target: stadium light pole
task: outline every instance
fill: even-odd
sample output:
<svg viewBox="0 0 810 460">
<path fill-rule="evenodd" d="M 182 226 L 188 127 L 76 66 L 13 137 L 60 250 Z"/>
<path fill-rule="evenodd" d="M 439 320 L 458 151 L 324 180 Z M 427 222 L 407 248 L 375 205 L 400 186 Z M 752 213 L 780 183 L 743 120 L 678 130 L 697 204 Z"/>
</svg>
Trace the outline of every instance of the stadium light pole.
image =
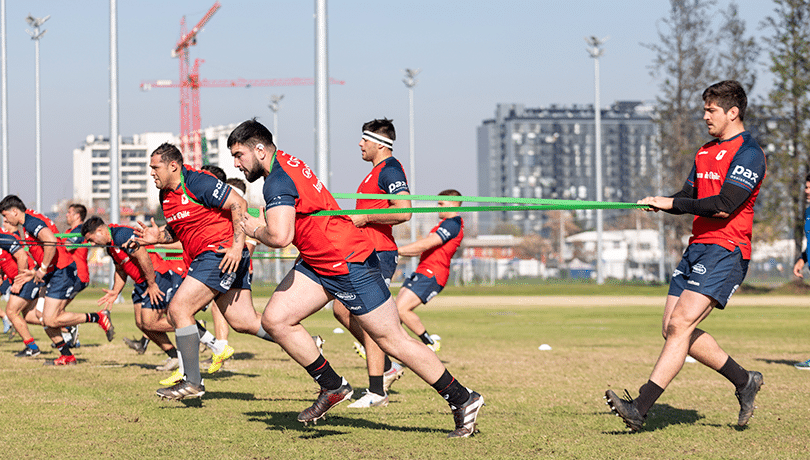
<svg viewBox="0 0 810 460">
<path fill-rule="evenodd" d="M 409 143 L 410 153 L 409 157 L 410 167 L 409 187 L 411 193 L 415 193 L 416 182 L 415 181 L 415 145 L 414 122 L 414 88 L 418 82 L 416 76 L 420 73 L 421 69 L 405 69 L 405 78 L 402 80 L 408 89 L 409 97 Z M 410 234 L 411 242 L 416 241 L 416 222 L 413 217 L 410 222 Z M 410 263 L 412 270 L 410 271 L 415 271 L 416 267 L 416 258 L 411 258 Z"/>
<path fill-rule="evenodd" d="M 50 15 L 43 18 L 36 18 L 30 15 L 25 19 L 34 30 L 26 30 L 35 42 L 35 98 L 36 148 L 35 160 L 36 176 L 36 208 L 38 212 L 43 212 L 42 205 L 41 163 L 41 148 L 40 85 L 40 57 L 39 45 L 41 37 L 45 34 L 46 30 L 40 31 L 40 26 L 51 17 Z"/>
<path fill-rule="evenodd" d="M 595 120 L 595 173 L 596 201 L 600 203 L 603 199 L 602 166 L 601 135 L 600 81 L 599 72 L 599 58 L 604 51 L 601 47 L 608 38 L 600 39 L 594 36 L 585 39 L 590 47 L 587 49 L 589 53 L 594 60 L 595 92 L 594 112 Z M 603 209 L 596 209 L 597 219 L 596 218 L 597 235 L 597 284 L 600 285 L 604 283 L 604 270 L 602 258 L 603 250 Z"/>
<path fill-rule="evenodd" d="M 316 130 L 316 159 L 315 166 L 318 178 L 328 189 L 330 184 L 329 145 L 329 125 L 328 121 L 329 109 L 329 88 L 328 55 L 327 0 L 315 0 L 315 35 L 316 61 L 315 68 Z"/>
<path fill-rule="evenodd" d="M 269 107 L 273 113 L 273 130 L 272 134 L 274 138 L 273 140 L 275 145 L 278 146 L 278 112 L 280 109 L 280 102 L 285 95 L 281 95 L 273 95 L 270 97 L 270 101 Z M 274 271 L 275 281 L 277 285 L 281 283 L 282 279 L 281 266 L 281 262 L 280 258 L 281 254 L 281 249 L 276 248 L 274 251 L 275 258 L 274 263 Z"/>
<path fill-rule="evenodd" d="M 0 115 L 1 119 L 0 135 L 2 139 L 2 195 L 7 196 L 10 190 L 9 179 L 10 181 L 9 162 L 8 135 L 8 105 L 7 101 L 8 97 L 7 82 L 7 53 L 6 0 L 0 0 L 0 84 L 2 93 L 0 96 Z"/>
<path fill-rule="evenodd" d="M 110 159 L 110 221 L 114 223 L 120 222 L 120 153 L 119 138 L 118 78 L 117 20 L 117 0 L 110 0 L 110 147 L 109 151 Z"/>
</svg>

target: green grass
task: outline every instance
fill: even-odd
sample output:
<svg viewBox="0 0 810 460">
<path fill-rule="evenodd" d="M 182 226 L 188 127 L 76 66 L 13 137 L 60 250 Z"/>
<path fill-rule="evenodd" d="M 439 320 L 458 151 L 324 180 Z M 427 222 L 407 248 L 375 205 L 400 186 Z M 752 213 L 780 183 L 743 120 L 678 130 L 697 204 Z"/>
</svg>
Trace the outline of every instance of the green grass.
<svg viewBox="0 0 810 460">
<path fill-rule="evenodd" d="M 444 437 L 454 427 L 449 409 L 435 392 L 409 372 L 393 386 L 389 407 L 355 411 L 341 404 L 316 426 L 305 427 L 295 420 L 297 413 L 313 402 L 316 388 L 311 379 L 276 346 L 248 336 L 232 333 L 229 341 L 238 351 L 219 373 L 206 377 L 206 394 L 201 400 L 162 402 L 153 394 L 159 380 L 167 375 L 153 369 L 165 359 L 152 344 L 145 355 L 135 355 L 119 338 L 136 335 L 130 305 L 115 305 L 113 313 L 117 336 L 110 344 L 96 325 L 81 325 L 80 365 L 67 368 L 43 368 L 42 359 L 56 357 L 39 326 L 31 329 L 46 353 L 33 360 L 12 357 L 23 343 L 0 338 L 0 417 L 5 422 L 0 447 L 3 458 L 149 458 L 408 459 L 558 458 L 563 459 L 774 459 L 807 458 L 810 423 L 806 403 L 810 398 L 809 372 L 794 370 L 792 362 L 810 358 L 810 339 L 807 334 L 809 313 L 805 308 L 770 305 L 766 296 L 757 307 L 730 306 L 712 314 L 703 325 L 742 366 L 763 372 L 765 380 L 750 427 L 736 428 L 738 406 L 731 385 L 718 374 L 698 364 L 688 364 L 655 405 L 643 432 L 628 435 L 622 422 L 610 413 L 602 398 L 605 389 L 629 389 L 632 394 L 645 382 L 661 348 L 660 321 L 662 298 L 650 297 L 649 306 L 611 307 L 534 306 L 516 303 L 478 309 L 465 306 L 463 299 L 451 307 L 417 309 L 431 333 L 442 335 L 441 359 L 462 383 L 482 393 L 487 401 L 479 419 L 480 433 L 471 439 L 449 440 Z M 310 332 L 324 336 L 326 358 L 360 391 L 367 383 L 364 363 L 352 351 L 350 334 L 332 334 L 337 324 L 329 311 L 322 311 L 305 321 Z M 93 312 L 99 291 L 83 294 L 69 309 Z M 538 351 L 539 344 L 551 344 L 552 351 Z M 254 304 L 261 310 L 267 299 L 256 299 Z"/>
</svg>

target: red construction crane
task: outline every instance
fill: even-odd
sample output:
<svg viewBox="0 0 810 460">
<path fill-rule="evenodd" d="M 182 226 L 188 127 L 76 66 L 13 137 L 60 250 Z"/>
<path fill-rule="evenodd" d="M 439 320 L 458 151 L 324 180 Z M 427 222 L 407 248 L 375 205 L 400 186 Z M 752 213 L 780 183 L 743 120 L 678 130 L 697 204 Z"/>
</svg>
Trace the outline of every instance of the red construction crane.
<svg viewBox="0 0 810 460">
<path fill-rule="evenodd" d="M 193 67 L 190 67 L 189 52 L 189 47 L 196 44 L 196 36 L 221 5 L 219 1 L 215 3 L 191 31 L 186 30 L 185 16 L 181 20 L 181 37 L 171 55 L 180 59 L 180 78 L 178 82 L 167 80 L 146 81 L 141 83 L 141 89 L 148 90 L 155 87 L 160 88 L 180 88 L 180 135 L 181 149 L 187 163 L 199 168 L 202 164 L 201 122 L 199 102 L 199 87 L 240 87 L 263 86 L 300 86 L 313 85 L 315 81 L 311 78 L 258 79 L 215 80 L 199 79 L 199 65 L 205 60 L 195 59 Z M 330 83 L 343 85 L 344 82 L 330 78 Z"/>
</svg>

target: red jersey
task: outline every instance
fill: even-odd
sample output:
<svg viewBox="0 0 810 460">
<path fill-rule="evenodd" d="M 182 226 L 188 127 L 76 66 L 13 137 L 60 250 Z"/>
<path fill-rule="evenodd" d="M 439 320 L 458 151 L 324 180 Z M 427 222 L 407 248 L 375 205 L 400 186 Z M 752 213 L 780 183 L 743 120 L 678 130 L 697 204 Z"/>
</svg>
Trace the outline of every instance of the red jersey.
<svg viewBox="0 0 810 460">
<path fill-rule="evenodd" d="M 89 283 L 90 280 L 88 262 L 89 247 L 81 246 L 82 247 L 67 248 L 77 266 L 77 274 L 80 280 L 85 283 Z M 70 245 L 77 245 L 85 243 L 83 236 L 67 237 L 66 242 Z M 81 224 L 67 231 L 66 233 L 81 233 Z"/>
<path fill-rule="evenodd" d="M 442 244 L 423 252 L 420 258 L 420 262 L 415 272 L 431 277 L 435 276 L 438 284 L 444 286 L 448 281 L 451 260 L 460 245 L 463 238 L 463 219 L 459 216 L 445 219 L 432 229 L 430 233 L 435 233 L 442 239 Z"/>
<path fill-rule="evenodd" d="M 233 242 L 233 224 L 230 211 L 222 208 L 232 188 L 205 171 L 199 171 L 183 166 L 180 185 L 172 191 L 161 190 L 160 196 L 162 208 L 169 229 L 183 245 L 184 264 L 189 265 L 200 254 L 205 251 L 215 251 L 219 248 L 229 248 Z"/>
<path fill-rule="evenodd" d="M 265 179 L 263 191 L 267 209 L 277 206 L 291 206 L 295 208 L 295 233 L 292 242 L 298 249 L 304 261 L 318 273 L 327 276 L 348 274 L 347 262 L 364 262 L 373 252 L 375 248 L 362 229 L 356 228 L 348 216 L 330 216 L 314 217 L 307 214 L 322 210 L 339 210 L 340 208 L 331 194 L 303 161 L 281 151 L 277 151 L 273 159 L 270 173 Z"/>
<path fill-rule="evenodd" d="M 59 233 L 54 223 L 48 217 L 30 210 L 26 210 L 23 226 L 25 243 L 29 245 L 29 250 L 38 265 L 42 264 L 44 255 L 43 248 L 38 239 L 39 232 L 46 227 L 55 235 Z M 58 269 L 62 269 L 73 263 L 73 258 L 67 250 L 65 246 L 65 240 L 62 238 L 56 238 L 57 242 L 56 247 L 56 253 L 47 269 L 48 272 Z"/>
<path fill-rule="evenodd" d="M 107 249 L 108 254 L 111 256 L 116 265 L 120 266 L 129 277 L 132 278 L 135 284 L 146 282 L 140 269 L 131 257 L 131 251 L 125 248 L 126 243 L 135 238 L 134 228 L 120 225 L 110 224 L 109 227 L 112 238 L 112 243 Z M 166 260 L 156 253 L 148 252 L 149 256 L 153 266 L 154 271 L 158 273 L 165 273 L 170 270 L 183 275 L 185 274 L 185 267 L 183 263 L 179 261 L 173 264 Z M 152 246 L 144 246 L 147 250 L 152 248 Z"/>
<path fill-rule="evenodd" d="M 6 232 L 0 231 L 0 269 L 3 273 L 3 277 L 8 278 L 11 282 L 18 274 L 18 267 L 16 259 L 13 255 L 20 250 L 24 250 L 22 244 L 17 236 Z M 33 270 L 35 263 L 29 256 L 28 261 L 28 268 Z"/>
<path fill-rule="evenodd" d="M 747 131 L 725 141 L 715 140 L 704 145 L 696 155 L 694 166 L 687 181 L 697 190 L 697 199 L 705 198 L 719 194 L 723 184 L 727 181 L 750 192 L 749 198 L 726 219 L 694 216 L 692 234 L 689 243 L 717 244 L 729 250 L 739 247 L 744 260 L 749 260 L 751 255 L 751 242 L 753 222 L 754 205 L 766 172 L 766 162 L 764 152 Z"/>
<path fill-rule="evenodd" d="M 396 194 L 409 191 L 405 174 L 401 164 L 393 157 L 389 157 L 377 164 L 361 183 L 356 193 L 377 194 Z M 392 232 L 392 225 L 376 223 L 370 223 L 364 226 L 365 233 L 372 241 L 377 251 L 396 251 L 397 247 Z M 356 204 L 356 209 L 386 209 L 390 206 L 387 199 L 357 199 Z"/>
</svg>

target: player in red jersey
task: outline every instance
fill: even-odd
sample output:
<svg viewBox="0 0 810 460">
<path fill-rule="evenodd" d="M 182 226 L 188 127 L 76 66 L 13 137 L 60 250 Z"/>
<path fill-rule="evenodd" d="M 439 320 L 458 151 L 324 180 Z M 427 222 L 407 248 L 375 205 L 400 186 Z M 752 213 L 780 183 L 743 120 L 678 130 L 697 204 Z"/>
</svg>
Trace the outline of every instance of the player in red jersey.
<svg viewBox="0 0 810 460">
<path fill-rule="evenodd" d="M 250 286 L 249 268 L 250 258 L 244 246 L 244 235 L 239 226 L 247 207 L 246 202 L 227 185 L 209 173 L 184 167 L 182 153 L 172 144 L 163 144 L 152 152 L 150 162 L 151 174 L 160 193 L 161 206 L 168 225 L 159 228 L 152 219 L 151 227 L 139 221 L 140 229 L 136 230 L 138 244 L 168 244 L 179 240 L 183 246 L 183 256 L 189 268 L 188 273 L 168 307 L 168 319 L 175 328 L 176 340 L 185 372 L 185 378 L 171 387 L 157 390 L 157 394 L 162 398 L 179 400 L 188 397 L 201 397 L 205 390 L 199 367 L 199 334 L 194 315 L 213 300 L 235 331 L 255 335 L 266 340 L 271 340 L 269 335 L 262 329 L 260 317 L 253 307 Z"/>
<path fill-rule="evenodd" d="M 89 284 L 90 280 L 88 262 L 88 258 L 89 248 L 85 246 L 80 246 L 84 241 L 80 235 L 64 238 L 68 244 L 66 248 L 73 258 L 77 266 L 77 273 L 78 279 L 74 287 L 74 296 L 86 288 Z M 67 234 L 80 234 L 82 224 L 86 218 L 87 214 L 87 210 L 85 205 L 74 203 L 69 205 L 65 215 L 68 226 Z M 62 336 L 71 348 L 79 346 L 78 335 L 79 334 L 78 325 L 63 328 Z"/>
<path fill-rule="evenodd" d="M 276 149 L 270 132 L 254 119 L 237 126 L 227 140 L 236 165 L 251 183 L 264 177 L 265 214 L 263 219 L 245 215 L 242 226 L 244 232 L 270 247 L 285 247 L 291 243 L 298 248 L 301 257 L 273 294 L 262 315 L 262 323 L 278 344 L 316 380 L 322 389 L 314 404 L 298 414 L 298 420 L 305 423 L 318 421 L 333 406 L 351 397 L 353 390 L 346 380 L 336 373 L 314 345 L 301 321 L 319 310 L 332 299 L 340 299 L 370 336 L 385 352 L 401 361 L 435 389 L 451 406 L 456 426 L 450 437 L 468 437 L 475 432 L 476 419 L 484 400 L 479 394 L 464 387 L 448 372 L 433 352 L 420 342 L 408 336 L 400 324 L 395 304 L 379 270 L 379 259 L 369 238 L 345 216 L 309 216 L 314 212 L 325 210 L 339 210 L 337 202 L 308 166 L 301 160 Z"/>
<path fill-rule="evenodd" d="M 42 320 L 46 328 L 46 332 L 60 352 L 60 358 L 46 361 L 45 365 L 67 365 L 76 364 L 76 359 L 61 334 L 61 328 L 88 322 L 98 323 L 105 332 L 108 341 L 112 340 L 114 333 L 109 311 L 104 310 L 94 313 L 79 313 L 65 311 L 66 307 L 75 295 L 75 287 L 79 281 L 75 262 L 66 249 L 64 240 L 56 237 L 57 230 L 52 221 L 43 215 L 26 209 L 24 204 L 16 195 L 9 195 L 0 200 L 0 212 L 10 225 L 22 225 L 26 242 L 29 246 L 30 252 L 39 266 L 36 270 L 17 275 L 45 283 L 46 289 Z"/>
<path fill-rule="evenodd" d="M 459 247 L 463 238 L 463 221 L 458 212 L 450 211 L 439 211 L 439 217 L 443 220 L 432 229 L 427 237 L 399 248 L 399 255 L 407 257 L 420 256 L 420 261 L 416 270 L 404 283 L 396 298 L 399 315 L 403 323 L 429 347 L 435 351 L 439 351 L 440 343 L 429 335 L 414 309 L 422 304 L 426 304 L 441 291 L 446 284 L 449 277 L 451 259 Z M 461 207 L 462 201 L 442 200 L 437 203 L 439 207 Z M 438 193 L 442 196 L 455 197 L 462 195 L 457 191 L 450 189 Z"/>
<path fill-rule="evenodd" d="M 402 195 L 409 195 L 407 180 L 403 168 L 397 159 L 392 156 L 393 143 L 396 139 L 396 132 L 391 119 L 376 119 L 363 124 L 361 140 L 359 144 L 363 160 L 372 163 L 372 171 L 363 179 L 356 193 Z M 389 402 L 387 392 L 393 382 L 404 374 L 404 368 L 390 359 L 359 325 L 345 306 L 337 298 L 333 304 L 333 314 L 353 335 L 360 342 L 354 346 L 366 355 L 369 385 L 361 398 L 348 406 L 352 408 L 365 408 L 381 406 L 387 406 Z M 410 213 L 354 215 L 349 216 L 355 226 L 362 228 L 373 243 L 380 261 L 380 271 L 388 286 L 396 270 L 398 261 L 397 246 L 392 233 L 392 226 L 407 221 L 412 217 Z M 411 200 L 357 199 L 356 209 L 407 208 L 411 206 Z"/>
<path fill-rule="evenodd" d="M 14 355 L 18 357 L 35 357 L 41 352 L 29 330 L 28 324 L 41 325 L 40 320 L 37 316 L 35 309 L 40 288 L 43 287 L 43 283 L 38 283 L 33 280 L 18 276 L 21 273 L 35 269 L 35 263 L 23 248 L 23 244 L 14 232 L 15 228 L 6 221 L 3 221 L 3 230 L 0 234 L 0 267 L 6 279 L 3 284 L 9 283 L 9 297 L 6 307 L 7 315 L 13 326 L 23 340 L 25 348 Z"/>
<path fill-rule="evenodd" d="M 666 342 L 647 383 L 642 385 L 636 400 L 619 398 L 612 390 L 607 390 L 605 397 L 614 412 L 621 416 L 632 432 L 641 429 L 649 409 L 680 371 L 687 355 L 721 374 L 735 386 L 735 394 L 740 404 L 737 425 L 745 426 L 753 414 L 755 397 L 763 382 L 762 373 L 747 370 L 738 364 L 720 347 L 712 336 L 697 327 L 715 308 L 723 309 L 745 277 L 750 259 L 754 204 L 766 172 L 765 154 L 743 125 L 747 101 L 745 91 L 737 81 L 722 81 L 707 88 L 703 94 L 705 121 L 710 135 L 716 139 L 704 145 L 696 155 L 694 165 L 682 190 L 670 197 L 646 197 L 637 203 L 649 205 L 649 211 L 663 211 L 673 214 L 694 214 L 692 237 L 680 263 L 673 274 L 664 310 L 662 332 Z"/>
</svg>

